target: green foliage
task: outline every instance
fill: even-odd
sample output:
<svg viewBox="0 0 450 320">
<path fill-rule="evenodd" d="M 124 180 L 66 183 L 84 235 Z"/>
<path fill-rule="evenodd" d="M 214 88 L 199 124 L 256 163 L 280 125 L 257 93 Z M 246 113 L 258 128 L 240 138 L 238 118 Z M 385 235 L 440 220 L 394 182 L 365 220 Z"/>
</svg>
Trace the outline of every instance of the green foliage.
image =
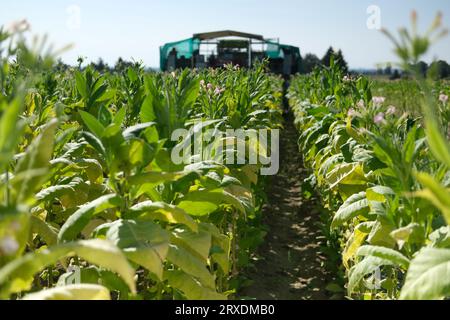
<svg viewBox="0 0 450 320">
<path fill-rule="evenodd" d="M 415 76 L 415 80 L 406 80 L 395 83 L 373 82 L 363 77 L 346 77 L 332 61 L 329 68 L 315 71 L 308 77 L 299 76 L 294 80 L 289 93 L 290 103 L 295 114 L 295 122 L 301 134 L 299 141 L 300 151 L 304 153 L 305 162 L 312 170 L 316 183 L 316 190 L 321 193 L 324 204 L 331 212 L 331 236 L 337 235 L 341 245 L 343 267 L 348 280 L 347 289 L 349 297 L 369 299 L 441 299 L 450 297 L 448 278 L 448 256 L 449 190 L 450 146 L 448 142 L 449 124 L 448 83 L 425 80 L 422 72 L 414 67 L 431 44 L 430 35 L 442 36 L 447 32 L 439 30 L 441 17 L 437 18 L 429 32 L 423 36 L 416 33 L 416 15 L 413 14 L 413 32 L 401 29 L 399 39 L 384 31 L 393 42 L 402 66 Z"/>
<path fill-rule="evenodd" d="M 425 248 L 412 260 L 400 298 L 402 299 L 421 300 L 440 299 L 448 297 L 450 288 L 449 278 L 450 254 L 450 249 L 441 249 Z"/>
<path fill-rule="evenodd" d="M 36 293 L 26 295 L 23 300 L 87 300 L 110 300 L 110 293 L 108 289 L 100 285 L 86 284 L 80 284 L 78 285 L 69 285 L 50 289 L 41 291 Z"/>
<path fill-rule="evenodd" d="M 102 62 L 84 69 L 52 64 L 55 57 L 28 50 L 24 40 L 10 43 L 0 61 L 0 298 L 57 299 L 225 299 L 238 289 L 236 278 L 240 269 L 245 267 L 259 239 L 245 238 L 250 230 L 261 230 L 262 181 L 258 177 L 262 163 L 251 165 L 224 165 L 216 148 L 208 149 L 203 159 L 194 163 L 173 163 L 171 152 L 182 143 L 191 144 L 194 131 L 211 128 L 221 133 L 234 127 L 248 130 L 281 128 L 281 79 L 268 75 L 263 64 L 252 70 L 243 70 L 230 67 L 220 71 L 206 70 L 201 72 L 186 70 L 170 74 L 146 73 L 140 64 L 121 64 L 113 74 Z M 189 134 L 183 141 L 171 141 L 175 129 L 186 129 Z M 0 49 L 10 37 L 0 32 Z M 261 144 L 249 146 L 260 152 L 268 147 Z M 16 62 L 11 58 L 18 49 L 23 53 Z"/>
</svg>

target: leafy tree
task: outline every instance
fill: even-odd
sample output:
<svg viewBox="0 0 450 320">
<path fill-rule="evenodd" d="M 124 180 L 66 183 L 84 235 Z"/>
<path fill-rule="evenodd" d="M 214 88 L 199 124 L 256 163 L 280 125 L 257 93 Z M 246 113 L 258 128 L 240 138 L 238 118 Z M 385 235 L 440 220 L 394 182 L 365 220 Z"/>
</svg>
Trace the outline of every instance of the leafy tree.
<svg viewBox="0 0 450 320">
<path fill-rule="evenodd" d="M 412 70 L 413 70 L 424 77 L 428 76 L 427 75 L 427 72 L 429 68 L 428 64 L 423 61 L 421 61 L 414 65 L 412 65 L 410 66 Z"/>
<path fill-rule="evenodd" d="M 340 67 L 340 68 L 344 73 L 348 73 L 349 69 L 348 68 L 348 64 L 345 60 L 345 59 L 341 50 L 338 50 L 336 53 L 332 47 L 329 47 L 329 48 L 322 59 L 322 65 L 329 67 L 330 65 L 331 58 L 334 58 L 335 64 Z"/>
<path fill-rule="evenodd" d="M 336 63 L 344 73 L 348 73 L 349 69 L 348 68 L 348 64 L 345 59 L 343 55 L 342 50 L 340 50 L 336 53 L 335 54 L 335 61 Z"/>
<path fill-rule="evenodd" d="M 58 59 L 57 64 L 56 62 L 55 69 L 59 72 L 63 72 L 69 69 L 70 66 L 65 63 L 60 59 Z"/>
<path fill-rule="evenodd" d="M 326 52 L 324 56 L 321 61 L 324 66 L 328 67 L 330 66 L 330 62 L 332 57 L 335 56 L 335 52 L 333 48 L 330 46 Z"/>
<path fill-rule="evenodd" d="M 383 66 L 380 64 L 379 63 L 376 67 L 376 69 L 375 74 L 378 75 L 383 75 L 384 71 L 383 70 Z"/>
<path fill-rule="evenodd" d="M 117 61 L 114 66 L 114 71 L 117 73 L 121 73 L 125 71 L 129 68 L 133 66 L 134 64 L 133 62 L 127 61 L 119 57 Z"/>
<path fill-rule="evenodd" d="M 396 80 L 401 78 L 401 75 L 398 69 L 395 69 L 389 79 L 392 80 Z"/>
<path fill-rule="evenodd" d="M 314 69 L 320 65 L 321 65 L 321 61 L 315 54 L 309 53 L 307 54 L 306 54 L 302 60 L 301 71 L 301 73 L 307 74 L 311 73 Z"/>
<path fill-rule="evenodd" d="M 392 66 L 389 62 L 384 70 L 384 74 L 388 76 L 391 76 L 392 74 Z"/>
<path fill-rule="evenodd" d="M 427 76 L 432 79 L 436 80 L 448 78 L 450 75 L 450 67 L 449 65 L 446 61 L 440 60 L 432 63 L 428 69 Z"/>
<path fill-rule="evenodd" d="M 99 58 L 96 63 L 92 62 L 91 65 L 95 70 L 101 73 L 104 73 L 105 71 L 109 71 L 109 67 L 104 61 L 102 58 Z"/>
</svg>

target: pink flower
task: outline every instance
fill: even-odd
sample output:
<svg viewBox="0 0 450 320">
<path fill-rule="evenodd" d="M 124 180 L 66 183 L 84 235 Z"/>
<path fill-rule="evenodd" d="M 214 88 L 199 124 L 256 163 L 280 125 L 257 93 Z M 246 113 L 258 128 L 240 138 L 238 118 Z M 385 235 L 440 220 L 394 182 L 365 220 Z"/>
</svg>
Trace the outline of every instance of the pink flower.
<svg viewBox="0 0 450 320">
<path fill-rule="evenodd" d="M 351 108 L 348 110 L 347 116 L 348 114 L 348 117 L 352 117 L 356 116 L 357 112 L 356 113 L 355 109 Z"/>
<path fill-rule="evenodd" d="M 21 229 L 21 225 L 18 221 L 14 221 L 12 222 L 11 222 L 10 226 L 11 230 L 15 231 L 19 231 Z"/>
<path fill-rule="evenodd" d="M 382 105 L 385 101 L 385 97 L 379 96 L 374 96 L 372 99 L 373 103 L 378 106 Z"/>
<path fill-rule="evenodd" d="M 14 238 L 10 236 L 3 237 L 5 238 L 0 239 L 0 252 L 1 252 L 6 255 L 11 255 L 15 253 L 16 253 L 19 248 L 19 244 L 18 243 Z"/>
<path fill-rule="evenodd" d="M 207 89 L 210 90 L 212 90 L 213 86 L 211 83 L 208 83 L 207 85 Z"/>
<path fill-rule="evenodd" d="M 441 102 L 445 104 L 445 102 L 446 104 L 448 100 L 448 96 L 444 94 L 440 94 L 439 99 Z"/>
<path fill-rule="evenodd" d="M 385 120 L 385 114 L 383 113 L 378 113 L 374 118 L 374 123 L 378 125 L 383 123 Z"/>
<path fill-rule="evenodd" d="M 225 91 L 225 90 L 224 88 L 216 87 L 215 91 L 214 92 L 215 95 L 219 95 Z"/>
<path fill-rule="evenodd" d="M 365 107 L 364 99 L 363 101 L 362 99 L 357 103 L 357 107 L 362 109 L 363 108 Z"/>
<path fill-rule="evenodd" d="M 238 64 L 237 63 L 234 67 L 234 70 L 239 70 L 240 69 L 240 65 Z"/>
<path fill-rule="evenodd" d="M 389 106 L 386 112 L 386 115 L 394 115 L 396 112 L 396 107 L 391 105 L 392 106 Z"/>
<path fill-rule="evenodd" d="M 369 132 L 368 131 L 366 128 L 362 127 L 358 129 L 357 130 L 360 135 L 365 135 Z"/>
<path fill-rule="evenodd" d="M 22 33 L 30 30 L 30 25 L 26 19 L 24 19 L 22 20 L 13 22 L 8 28 L 8 31 L 13 34 L 18 33 Z"/>
</svg>

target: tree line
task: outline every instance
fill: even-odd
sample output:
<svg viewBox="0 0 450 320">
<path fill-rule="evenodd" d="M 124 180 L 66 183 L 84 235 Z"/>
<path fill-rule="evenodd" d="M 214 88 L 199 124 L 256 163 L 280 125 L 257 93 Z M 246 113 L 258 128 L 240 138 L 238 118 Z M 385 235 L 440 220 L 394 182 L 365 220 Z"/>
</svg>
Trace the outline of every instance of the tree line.
<svg viewBox="0 0 450 320">
<path fill-rule="evenodd" d="M 322 59 L 321 59 L 314 54 L 310 53 L 305 54 L 302 58 L 301 68 L 300 73 L 305 74 L 309 74 L 317 67 L 324 66 L 328 67 L 330 64 L 331 57 L 334 57 L 335 64 L 340 66 L 344 73 L 349 73 L 349 69 L 348 64 L 344 57 L 342 50 L 335 51 L 331 46 L 326 52 Z M 412 69 L 417 70 L 423 77 L 435 80 L 447 79 L 450 78 L 450 66 L 445 60 L 437 60 L 428 65 L 425 61 L 421 61 L 415 65 L 411 65 Z M 367 72 L 374 75 L 383 75 L 393 80 L 405 77 L 409 77 L 409 73 L 392 67 L 392 65 L 388 64 L 383 68 L 379 67 L 372 72 Z"/>
<path fill-rule="evenodd" d="M 310 74 L 315 68 L 323 66 L 329 67 L 331 59 L 333 56 L 335 64 L 339 66 L 344 73 L 350 73 L 347 61 L 345 59 L 342 50 L 335 51 L 332 47 L 329 47 L 325 54 L 321 59 L 316 54 L 308 53 L 302 57 L 300 71 L 301 74 Z M 450 78 L 450 65 L 445 61 L 440 60 L 427 64 L 424 60 L 410 67 L 420 72 L 419 73 L 424 77 L 437 80 Z M 142 62 L 129 61 L 119 58 L 113 66 L 110 66 L 100 58 L 95 62 L 91 62 L 90 66 L 94 69 L 102 73 L 107 71 L 121 73 L 130 67 L 136 65 L 142 65 Z M 397 69 L 395 69 L 389 64 L 383 68 L 379 66 L 375 71 L 367 73 L 374 75 L 380 75 L 385 76 L 393 80 L 410 76 L 407 72 Z M 56 68 L 65 69 L 69 67 L 69 66 L 60 61 L 59 62 Z M 80 57 L 78 60 L 79 67 L 83 64 L 84 58 Z"/>
<path fill-rule="evenodd" d="M 329 67 L 332 56 L 333 57 L 336 65 L 338 65 L 344 73 L 348 73 L 349 69 L 348 64 L 345 59 L 342 50 L 335 51 L 332 47 L 329 47 L 322 59 L 318 58 L 317 55 L 310 53 L 305 54 L 302 58 L 301 68 L 300 69 L 300 73 L 304 74 L 308 74 L 312 72 L 316 68 L 322 66 Z"/>
<path fill-rule="evenodd" d="M 119 57 L 115 64 L 111 66 L 106 63 L 101 57 L 95 62 L 90 62 L 88 66 L 97 71 L 101 73 L 109 72 L 112 73 L 121 73 L 125 71 L 130 67 L 137 66 L 141 67 L 143 66 L 142 62 L 130 61 L 124 60 L 123 58 Z M 56 65 L 56 68 L 60 70 L 66 70 L 71 67 L 60 59 Z M 79 70 L 80 69 L 84 69 L 83 65 L 86 59 L 80 56 L 77 60 Z"/>
</svg>

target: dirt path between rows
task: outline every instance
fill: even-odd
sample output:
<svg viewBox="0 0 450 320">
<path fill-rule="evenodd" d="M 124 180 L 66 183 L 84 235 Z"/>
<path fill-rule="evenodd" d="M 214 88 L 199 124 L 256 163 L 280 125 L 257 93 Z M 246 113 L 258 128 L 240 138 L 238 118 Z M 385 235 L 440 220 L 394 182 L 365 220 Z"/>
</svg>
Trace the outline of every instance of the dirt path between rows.
<svg viewBox="0 0 450 320">
<path fill-rule="evenodd" d="M 325 257 L 320 251 L 320 238 L 321 234 L 319 213 L 311 201 L 303 200 L 301 194 L 301 183 L 307 176 L 307 172 L 302 166 L 302 160 L 297 145 L 298 135 L 291 119 L 286 119 L 285 128 L 281 133 L 280 140 L 280 170 L 277 176 L 272 177 L 267 190 L 268 202 L 263 209 L 264 223 L 268 226 L 269 230 L 264 243 L 258 251 L 254 268 L 248 270 L 245 275 L 253 282 L 250 286 L 243 289 L 240 296 L 262 300 L 303 300 L 328 299 L 325 288 L 330 278 L 323 264 Z"/>
</svg>

